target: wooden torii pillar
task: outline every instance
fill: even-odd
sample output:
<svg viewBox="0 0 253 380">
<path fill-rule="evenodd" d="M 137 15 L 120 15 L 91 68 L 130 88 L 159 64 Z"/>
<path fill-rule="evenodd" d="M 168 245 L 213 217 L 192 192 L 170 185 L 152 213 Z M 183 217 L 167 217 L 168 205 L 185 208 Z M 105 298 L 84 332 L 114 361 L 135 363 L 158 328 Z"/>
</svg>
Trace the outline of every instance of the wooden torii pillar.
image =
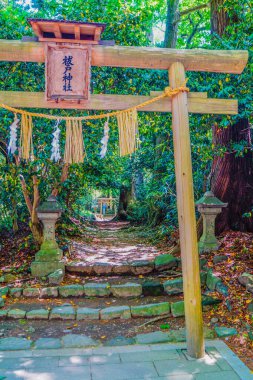
<svg viewBox="0 0 253 380">
<path fill-rule="evenodd" d="M 204 356 L 203 324 L 202 319 L 201 287 L 200 278 L 199 260 L 195 211 L 192 171 L 191 149 L 187 100 L 187 94 L 182 92 L 172 98 L 172 121 L 176 180 L 177 202 L 180 241 L 181 256 L 182 264 L 185 316 L 187 340 L 188 346 L 188 354 L 193 357 L 200 358 Z M 169 70 L 169 79 L 171 87 L 175 88 L 185 81 L 185 70 L 182 63 L 178 62 L 172 64 Z"/>
<path fill-rule="evenodd" d="M 208 99 L 206 93 L 180 93 L 171 99 L 165 99 L 142 108 L 144 112 L 154 111 L 159 112 L 172 112 L 173 135 L 176 175 L 177 201 L 184 288 L 185 316 L 187 335 L 187 345 L 188 353 L 191 357 L 200 358 L 204 356 L 204 347 L 199 264 L 193 189 L 191 155 L 188 112 L 204 114 L 208 113 L 217 114 L 236 114 L 238 108 L 236 100 L 215 99 Z M 91 60 L 92 66 L 103 66 L 169 70 L 169 79 L 171 87 L 177 87 L 185 81 L 185 71 L 199 71 L 240 74 L 247 63 L 248 55 L 247 51 L 216 51 L 199 49 L 183 50 L 141 47 L 102 46 L 92 46 Z M 44 93 L 12 92 L 0 91 L 0 102 L 15 107 L 21 107 L 108 110 L 120 110 L 134 106 L 157 95 L 155 92 L 150 96 L 112 95 L 91 95 L 90 100 L 80 101 L 77 105 L 66 101 L 59 103 L 46 102 Z M 43 43 L 0 40 L 0 61 L 12 61 L 45 62 L 45 57 Z"/>
</svg>

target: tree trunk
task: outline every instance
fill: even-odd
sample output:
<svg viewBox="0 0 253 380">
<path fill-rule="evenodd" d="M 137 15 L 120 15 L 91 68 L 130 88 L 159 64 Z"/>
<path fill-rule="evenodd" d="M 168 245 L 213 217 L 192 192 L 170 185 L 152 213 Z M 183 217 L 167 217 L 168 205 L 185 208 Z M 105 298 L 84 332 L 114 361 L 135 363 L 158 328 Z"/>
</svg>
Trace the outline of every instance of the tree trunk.
<svg viewBox="0 0 253 380">
<path fill-rule="evenodd" d="M 211 33 L 214 34 L 214 33 L 219 35 L 221 37 L 224 33 L 225 29 L 229 22 L 229 19 L 226 11 L 224 5 L 223 7 L 224 0 L 212 0 L 210 1 L 211 21 Z"/>
<path fill-rule="evenodd" d="M 216 221 L 216 231 L 218 234 L 225 230 L 230 229 L 245 231 L 253 231 L 253 222 L 252 218 L 244 218 L 242 214 L 251 211 L 253 200 L 253 174 L 252 163 L 253 155 L 249 148 L 243 155 L 243 157 L 236 157 L 236 152 L 228 152 L 222 157 L 216 157 L 213 161 L 211 172 L 211 188 L 215 195 L 224 202 L 228 202 L 228 206 L 218 217 Z M 249 121 L 246 119 L 241 119 L 236 123 L 225 128 L 214 127 L 213 132 L 213 142 L 215 146 L 225 146 L 228 151 L 231 144 L 246 142 L 246 146 L 251 147 L 251 139 Z M 225 36 L 226 28 L 230 22 L 235 23 L 235 28 L 238 20 L 237 14 L 232 15 L 228 15 L 224 6 L 224 0 L 211 0 L 211 32 L 223 37 Z"/>
<path fill-rule="evenodd" d="M 38 247 L 42 244 L 43 240 L 43 228 L 38 218 L 37 212 L 37 208 L 39 204 L 40 198 L 38 184 L 38 180 L 36 175 L 33 175 L 33 194 L 31 198 L 26 183 L 24 177 L 21 173 L 19 176 L 21 187 L 27 208 L 30 215 L 30 220 L 29 224 L 34 240 Z M 15 161 L 17 166 L 19 166 L 19 158 L 16 154 L 15 157 Z"/>
<path fill-rule="evenodd" d="M 217 233 L 230 229 L 244 231 L 253 231 L 253 218 L 244 218 L 243 214 L 251 211 L 253 203 L 253 156 L 252 152 L 249 148 L 243 157 L 236 157 L 236 152 L 228 152 L 222 157 L 216 157 L 213 162 L 211 176 L 212 190 L 217 197 L 223 201 L 228 203 L 228 207 L 217 217 L 216 224 Z M 225 146 L 227 149 L 231 142 L 238 143 L 243 141 L 247 141 L 247 146 L 251 147 L 251 138 L 249 121 L 246 119 L 241 119 L 235 124 L 225 129 L 214 128 L 213 139 L 216 146 Z"/>
<path fill-rule="evenodd" d="M 142 200 L 143 196 L 143 190 L 144 182 L 143 173 L 141 169 L 139 168 L 135 169 L 132 176 L 132 198 L 138 201 Z"/>
<path fill-rule="evenodd" d="M 14 233 L 16 233 L 17 232 L 19 228 L 18 227 L 18 223 L 17 206 L 16 198 L 11 197 L 12 209 L 13 213 L 12 211 L 12 228 Z"/>
<path fill-rule="evenodd" d="M 62 168 L 61 178 L 59 183 L 57 183 L 56 187 L 52 190 L 52 194 L 53 196 L 57 197 L 59 192 L 60 186 L 61 185 L 67 180 L 69 173 L 69 167 L 70 165 L 65 163 Z"/>
<path fill-rule="evenodd" d="M 236 31 L 237 25 L 236 25 L 239 21 L 238 14 L 235 12 L 229 14 L 229 16 L 227 12 L 227 8 L 225 5 L 225 0 L 211 0 L 210 3 L 211 26 L 211 34 L 216 34 L 220 36 L 221 38 L 226 32 L 226 27 L 231 23 Z"/>
<path fill-rule="evenodd" d="M 117 218 L 120 220 L 126 220 L 127 218 L 127 210 L 129 203 L 131 199 L 132 192 L 131 189 L 127 188 L 126 186 L 122 186 L 120 190 L 119 202 L 118 213 Z"/>
<path fill-rule="evenodd" d="M 175 48 L 177 40 L 178 23 L 179 17 L 179 13 L 178 8 L 179 4 L 179 0 L 167 0 L 167 11 L 166 26 L 164 43 L 164 47 L 167 48 Z"/>
<path fill-rule="evenodd" d="M 43 228 L 41 224 L 38 219 L 38 222 L 36 222 L 30 221 L 29 225 L 34 239 L 36 244 L 38 248 L 40 247 L 43 241 Z"/>
</svg>

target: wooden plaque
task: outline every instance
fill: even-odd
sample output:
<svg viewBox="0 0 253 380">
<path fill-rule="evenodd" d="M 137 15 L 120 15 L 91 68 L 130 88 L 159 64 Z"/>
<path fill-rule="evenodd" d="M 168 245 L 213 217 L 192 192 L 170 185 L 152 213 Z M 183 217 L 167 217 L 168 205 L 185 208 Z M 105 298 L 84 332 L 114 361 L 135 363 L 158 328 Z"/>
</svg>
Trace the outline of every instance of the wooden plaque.
<svg viewBox="0 0 253 380">
<path fill-rule="evenodd" d="M 77 46 L 70 44 L 59 45 L 55 44 L 48 44 L 46 48 L 46 100 L 74 100 L 89 99 L 91 57 L 91 46 Z"/>
</svg>

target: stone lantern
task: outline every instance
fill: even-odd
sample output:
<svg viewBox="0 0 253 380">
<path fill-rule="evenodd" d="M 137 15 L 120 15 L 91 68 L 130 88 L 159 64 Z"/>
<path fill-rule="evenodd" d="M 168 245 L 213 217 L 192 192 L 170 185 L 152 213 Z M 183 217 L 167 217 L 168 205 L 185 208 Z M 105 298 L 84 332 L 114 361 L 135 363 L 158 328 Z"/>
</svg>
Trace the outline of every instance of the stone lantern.
<svg viewBox="0 0 253 380">
<path fill-rule="evenodd" d="M 199 252 L 208 252 L 217 250 L 219 247 L 219 243 L 215 235 L 215 220 L 218 214 L 221 214 L 222 208 L 227 207 L 227 203 L 224 203 L 214 196 L 213 191 L 209 191 L 204 194 L 204 196 L 196 202 L 196 205 L 203 218 L 203 233 L 200 239 L 198 244 L 199 248 Z"/>
<path fill-rule="evenodd" d="M 31 272 L 33 277 L 42 277 L 54 272 L 60 269 L 65 273 L 65 264 L 61 261 L 63 256 L 62 250 L 59 247 L 55 239 L 55 226 L 57 219 L 61 216 L 62 210 L 55 196 L 51 196 L 37 208 L 38 217 L 42 222 L 44 227 L 43 232 L 43 242 L 40 249 L 35 256 L 35 261 L 31 265 Z"/>
</svg>

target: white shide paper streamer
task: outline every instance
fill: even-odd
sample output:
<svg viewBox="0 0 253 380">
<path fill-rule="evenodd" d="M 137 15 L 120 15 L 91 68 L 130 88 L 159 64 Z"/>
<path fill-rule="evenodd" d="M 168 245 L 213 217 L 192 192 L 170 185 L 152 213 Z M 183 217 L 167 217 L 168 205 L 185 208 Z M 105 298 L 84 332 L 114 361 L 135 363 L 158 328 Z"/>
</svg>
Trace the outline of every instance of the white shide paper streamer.
<svg viewBox="0 0 253 380">
<path fill-rule="evenodd" d="M 57 162 L 59 161 L 61 157 L 60 152 L 60 141 L 59 143 L 60 131 L 59 126 L 60 120 L 57 120 L 55 127 L 55 131 L 53 132 L 53 136 L 51 154 L 51 160 Z"/>
<path fill-rule="evenodd" d="M 109 138 L 109 116 L 108 118 L 104 125 L 104 135 L 101 141 L 102 145 L 100 153 L 100 157 L 101 159 L 105 157 L 107 151 L 107 147 Z"/>
<path fill-rule="evenodd" d="M 10 138 L 8 148 L 8 154 L 14 154 L 17 149 L 17 129 L 19 121 L 16 114 L 15 115 L 14 121 L 10 126 Z"/>
</svg>

